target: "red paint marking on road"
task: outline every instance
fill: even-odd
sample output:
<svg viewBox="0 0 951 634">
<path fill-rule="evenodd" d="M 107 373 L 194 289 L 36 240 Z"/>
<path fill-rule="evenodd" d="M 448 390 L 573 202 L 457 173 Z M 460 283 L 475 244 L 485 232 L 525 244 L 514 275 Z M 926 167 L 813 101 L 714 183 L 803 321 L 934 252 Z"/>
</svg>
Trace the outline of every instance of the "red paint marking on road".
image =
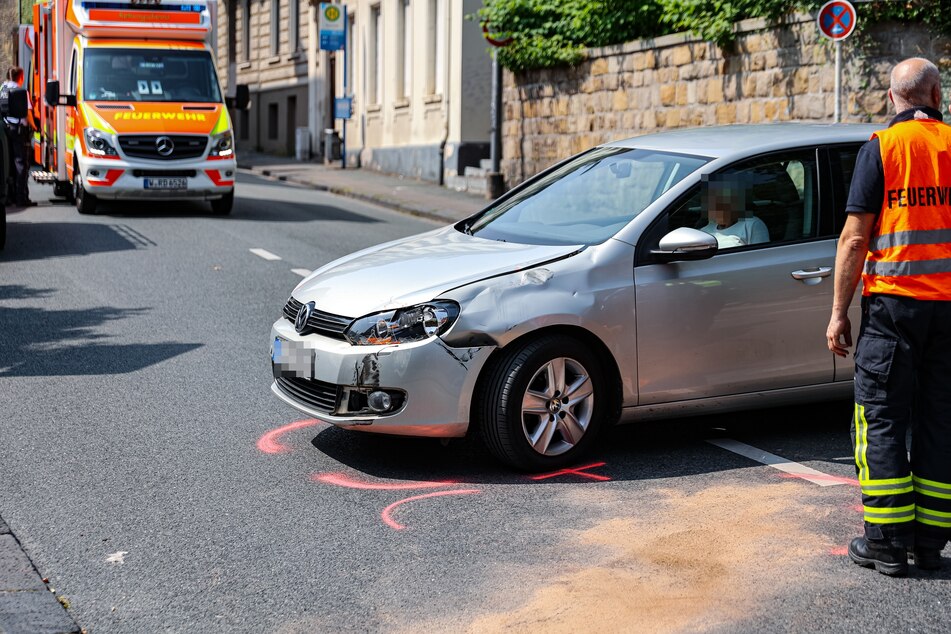
<svg viewBox="0 0 951 634">
<path fill-rule="evenodd" d="M 457 495 L 476 494 L 482 491 L 474 489 L 463 489 L 461 490 L 455 490 L 437 491 L 410 497 L 396 502 L 388 506 L 382 511 L 381 515 L 382 521 L 395 530 L 404 530 L 406 527 L 393 519 L 391 513 L 400 505 L 413 501 L 440 496 Z"/>
<path fill-rule="evenodd" d="M 807 476 L 796 474 L 784 473 L 779 477 L 788 478 L 818 480 L 843 484 L 847 484 L 855 486 L 859 486 L 857 479 L 830 475 L 826 474 L 810 474 Z"/>
<path fill-rule="evenodd" d="M 539 480 L 566 475 L 575 475 L 599 481 L 610 481 L 611 477 L 588 473 L 584 473 L 584 471 L 595 468 L 605 466 L 606 462 L 598 462 L 583 467 L 567 468 L 558 471 L 530 477 L 534 480 Z"/>
<path fill-rule="evenodd" d="M 846 546 L 841 546 L 839 547 L 835 547 L 830 550 L 830 555 L 835 556 L 846 556 L 848 551 Z"/>
<path fill-rule="evenodd" d="M 295 430 L 316 425 L 322 422 L 314 418 L 297 421 L 270 431 L 261 436 L 256 444 L 257 448 L 261 451 L 268 454 L 286 453 L 291 451 L 292 448 L 279 442 L 278 438 L 284 434 Z"/>
<path fill-rule="evenodd" d="M 311 476 L 311 481 L 324 483 L 349 488 L 367 490 L 405 490 L 425 488 L 434 488 L 455 485 L 455 481 L 413 481 L 401 483 L 370 482 L 359 480 L 342 473 L 319 473 Z"/>
<path fill-rule="evenodd" d="M 860 504 L 853 504 L 855 505 L 850 505 L 850 510 L 864 515 L 864 506 Z"/>
</svg>

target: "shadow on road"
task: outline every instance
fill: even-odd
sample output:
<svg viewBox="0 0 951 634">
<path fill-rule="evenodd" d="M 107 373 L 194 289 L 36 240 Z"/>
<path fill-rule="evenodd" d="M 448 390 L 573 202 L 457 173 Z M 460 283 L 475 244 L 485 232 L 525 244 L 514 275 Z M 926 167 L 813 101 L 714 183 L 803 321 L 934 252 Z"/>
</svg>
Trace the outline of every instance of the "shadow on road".
<svg viewBox="0 0 951 634">
<path fill-rule="evenodd" d="M 727 437 L 751 444 L 794 461 L 823 461 L 836 464 L 851 463 L 851 443 L 848 426 L 852 404 L 835 402 L 807 406 L 629 424 L 606 430 L 589 456 L 578 463 L 578 467 L 604 462 L 588 472 L 617 480 L 646 480 L 670 478 L 761 466 L 757 463 L 706 443 L 709 438 Z M 585 476 L 568 474 L 564 477 L 536 480 L 507 468 L 494 459 L 475 436 L 454 440 L 444 447 L 437 440 L 384 436 L 329 427 L 321 431 L 312 441 L 313 446 L 333 459 L 353 469 L 378 478 L 410 480 L 453 480 L 466 483 L 564 483 L 566 477 L 581 481 L 593 481 Z"/>
<path fill-rule="evenodd" d="M 0 261 L 23 261 L 131 250 L 155 245 L 130 228 L 123 225 L 115 225 L 88 223 L 36 222 L 9 222 L 8 226 L 6 247 L 0 254 Z"/>
<path fill-rule="evenodd" d="M 31 307 L 0 307 L 0 377 L 27 376 L 66 376 L 122 374 L 136 371 L 201 347 L 201 344 L 176 343 L 172 342 L 149 344 L 113 344 L 104 342 L 110 336 L 96 331 L 107 322 L 134 317 L 147 311 L 143 308 L 130 309 L 107 307 L 76 310 L 60 310 Z M 0 285 L 0 300 L 45 299 L 54 293 L 52 289 L 32 289 L 18 285 Z"/>
</svg>

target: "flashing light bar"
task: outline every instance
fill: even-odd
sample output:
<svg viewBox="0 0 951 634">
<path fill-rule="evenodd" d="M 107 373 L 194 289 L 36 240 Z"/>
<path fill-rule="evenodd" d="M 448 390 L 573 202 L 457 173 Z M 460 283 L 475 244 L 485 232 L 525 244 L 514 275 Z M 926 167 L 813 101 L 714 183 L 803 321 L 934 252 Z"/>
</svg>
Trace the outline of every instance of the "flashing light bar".
<svg viewBox="0 0 951 634">
<path fill-rule="evenodd" d="M 202 4 L 153 3 L 141 2 L 118 2 L 114 1 L 110 2 L 85 1 L 80 4 L 85 10 L 137 10 L 150 11 L 195 12 L 200 13 L 206 9 L 208 5 Z"/>
</svg>

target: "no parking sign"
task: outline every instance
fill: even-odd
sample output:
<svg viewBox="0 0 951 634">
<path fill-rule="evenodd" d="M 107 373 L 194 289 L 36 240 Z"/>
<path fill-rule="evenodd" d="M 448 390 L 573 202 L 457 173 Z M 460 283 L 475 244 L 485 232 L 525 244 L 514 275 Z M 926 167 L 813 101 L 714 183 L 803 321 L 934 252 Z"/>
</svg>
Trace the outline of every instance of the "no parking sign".
<svg viewBox="0 0 951 634">
<path fill-rule="evenodd" d="M 839 41 L 848 37 L 853 31 L 856 25 L 856 11 L 853 5 L 847 0 L 831 0 L 822 6 L 818 14 L 817 20 L 820 31 L 823 35 L 834 41 Z"/>
</svg>

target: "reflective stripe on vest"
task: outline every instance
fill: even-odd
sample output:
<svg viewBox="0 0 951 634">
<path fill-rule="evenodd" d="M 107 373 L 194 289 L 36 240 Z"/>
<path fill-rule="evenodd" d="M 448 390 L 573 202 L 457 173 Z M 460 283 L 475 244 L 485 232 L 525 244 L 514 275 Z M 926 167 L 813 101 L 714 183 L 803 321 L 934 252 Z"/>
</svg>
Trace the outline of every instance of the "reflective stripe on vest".
<svg viewBox="0 0 951 634">
<path fill-rule="evenodd" d="M 916 119 L 898 123 L 873 135 L 879 137 L 885 182 L 885 189 L 882 209 L 877 220 L 863 273 L 864 294 L 883 293 L 930 300 L 951 300 L 951 151 L 951 127 L 933 119 Z"/>
</svg>

